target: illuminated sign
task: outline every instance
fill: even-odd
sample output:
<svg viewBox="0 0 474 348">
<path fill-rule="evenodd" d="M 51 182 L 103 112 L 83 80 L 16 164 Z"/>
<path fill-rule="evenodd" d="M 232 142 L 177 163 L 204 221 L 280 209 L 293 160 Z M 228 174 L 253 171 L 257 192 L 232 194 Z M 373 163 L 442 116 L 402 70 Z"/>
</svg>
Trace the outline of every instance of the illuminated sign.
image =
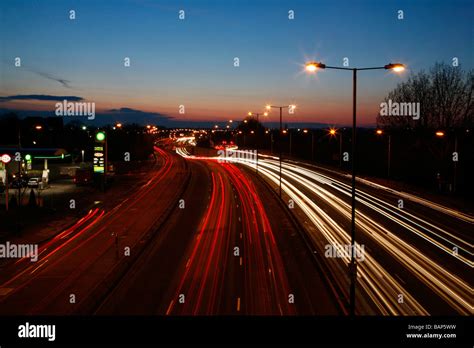
<svg viewBox="0 0 474 348">
<path fill-rule="evenodd" d="M 11 160 L 11 157 L 7 154 L 4 154 L 0 156 L 0 161 L 6 164 L 7 162 L 8 164 Z"/>
<path fill-rule="evenodd" d="M 105 174 L 106 168 L 106 146 L 105 141 L 106 137 L 105 132 L 100 132 L 96 133 L 96 143 L 94 147 L 93 164 L 93 169 L 94 173 L 96 173 Z"/>
<path fill-rule="evenodd" d="M 105 171 L 105 160 L 103 156 L 102 157 L 98 157 L 94 156 L 93 162 L 94 168 L 94 172 L 97 173 L 104 173 Z"/>
<path fill-rule="evenodd" d="M 105 140 L 105 133 L 103 132 L 98 132 L 96 135 L 96 140 L 101 142 Z"/>
</svg>

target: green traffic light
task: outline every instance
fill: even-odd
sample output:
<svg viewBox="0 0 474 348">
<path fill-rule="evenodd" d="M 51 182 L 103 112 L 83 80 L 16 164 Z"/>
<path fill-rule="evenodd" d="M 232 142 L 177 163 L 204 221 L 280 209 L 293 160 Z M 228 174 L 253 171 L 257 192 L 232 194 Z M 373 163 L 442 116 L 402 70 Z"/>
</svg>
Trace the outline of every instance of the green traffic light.
<svg viewBox="0 0 474 348">
<path fill-rule="evenodd" d="M 96 139 L 99 141 L 103 141 L 105 138 L 105 133 L 103 132 L 98 132 L 96 135 Z"/>
<path fill-rule="evenodd" d="M 26 154 L 25 157 L 26 160 L 29 161 L 30 161 L 32 157 L 31 156 L 30 154 Z"/>
</svg>

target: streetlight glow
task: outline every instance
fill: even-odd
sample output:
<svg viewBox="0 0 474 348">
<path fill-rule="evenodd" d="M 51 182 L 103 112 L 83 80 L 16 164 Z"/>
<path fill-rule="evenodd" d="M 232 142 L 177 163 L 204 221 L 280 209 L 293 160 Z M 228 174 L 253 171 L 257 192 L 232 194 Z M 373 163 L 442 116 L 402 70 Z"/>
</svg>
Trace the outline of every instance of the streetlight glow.
<svg viewBox="0 0 474 348">
<path fill-rule="evenodd" d="M 383 130 L 379 129 L 377 129 L 376 132 L 377 135 L 382 135 L 383 134 Z"/>
<path fill-rule="evenodd" d="M 442 131 L 438 131 L 434 134 L 438 137 L 442 137 L 446 134 Z"/>
<path fill-rule="evenodd" d="M 35 129 L 40 130 L 43 128 L 41 125 L 37 125 L 36 124 Z"/>
<path fill-rule="evenodd" d="M 325 69 L 326 67 L 326 65 L 322 63 L 313 61 L 311 61 L 305 64 L 305 70 L 310 73 L 314 73 L 315 72 L 319 69 Z"/>
<path fill-rule="evenodd" d="M 405 70 L 405 65 L 398 63 L 390 63 L 386 65 L 385 64 L 385 69 L 390 70 L 392 70 L 396 72 L 401 72 Z"/>
<path fill-rule="evenodd" d="M 334 66 L 328 66 L 319 62 L 311 61 L 306 64 L 306 72 L 313 73 L 318 69 L 329 69 L 350 71 L 352 74 L 353 86 L 352 90 L 353 94 L 352 103 L 353 108 L 352 117 L 352 139 L 351 180 L 351 246 L 354 247 L 356 242 L 356 173 L 355 159 L 356 155 L 356 140 L 357 118 L 357 73 L 360 71 L 379 70 L 383 69 L 390 70 L 397 72 L 401 72 L 405 70 L 405 65 L 398 63 L 392 63 L 382 66 L 365 67 L 357 68 Z M 349 312 L 352 317 L 355 313 L 355 302 L 356 298 L 355 294 L 356 290 L 357 272 L 357 264 L 355 261 L 354 254 L 352 252 L 349 265 L 350 288 L 349 295 Z M 330 129 L 329 134 L 333 135 L 337 134 L 335 129 Z M 340 137 L 342 145 L 342 133 Z"/>
</svg>

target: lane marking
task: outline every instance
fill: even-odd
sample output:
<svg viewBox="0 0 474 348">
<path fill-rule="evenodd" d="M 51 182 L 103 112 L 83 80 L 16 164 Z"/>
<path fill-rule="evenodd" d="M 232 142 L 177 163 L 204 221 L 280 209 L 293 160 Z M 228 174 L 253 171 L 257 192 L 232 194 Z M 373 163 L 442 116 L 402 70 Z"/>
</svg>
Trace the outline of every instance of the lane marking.
<svg viewBox="0 0 474 348">
<path fill-rule="evenodd" d="M 166 315 L 169 315 L 171 311 L 174 301 L 175 300 L 171 300 L 171 301 L 168 308 L 166 312 Z"/>
<path fill-rule="evenodd" d="M 29 273 L 32 274 L 37 270 L 48 262 L 48 260 L 45 260 L 42 264 L 37 267 L 31 272 Z"/>
<path fill-rule="evenodd" d="M 2 287 L 4 288 L 0 288 L 0 296 L 4 296 L 11 292 L 13 289 L 14 291 L 14 288 Z"/>
</svg>

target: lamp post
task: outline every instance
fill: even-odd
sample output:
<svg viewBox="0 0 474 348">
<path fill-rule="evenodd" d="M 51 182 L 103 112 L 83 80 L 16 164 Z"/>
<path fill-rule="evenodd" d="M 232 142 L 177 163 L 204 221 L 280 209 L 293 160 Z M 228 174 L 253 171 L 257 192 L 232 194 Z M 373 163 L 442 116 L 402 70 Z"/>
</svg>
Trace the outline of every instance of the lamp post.
<svg viewBox="0 0 474 348">
<path fill-rule="evenodd" d="M 248 111 L 248 116 L 253 116 L 255 115 L 258 123 L 259 121 L 259 117 L 260 115 L 267 116 L 268 116 L 268 112 L 259 113 L 249 112 Z"/>
<path fill-rule="evenodd" d="M 456 194 L 457 186 L 457 161 L 453 161 L 453 175 L 452 192 Z M 454 151 L 457 155 L 458 151 L 458 137 L 455 129 L 454 132 Z M 435 132 L 436 137 L 441 138 L 445 137 L 446 133 L 443 131 L 439 130 Z"/>
<path fill-rule="evenodd" d="M 388 140 L 387 159 L 387 178 L 390 178 L 391 164 L 391 135 L 389 132 L 388 136 Z M 384 132 L 382 129 L 377 129 L 376 132 L 376 134 L 381 136 L 382 134 L 383 136 Z"/>
<path fill-rule="evenodd" d="M 374 70 L 392 70 L 396 72 L 402 72 L 405 68 L 404 64 L 394 63 L 390 63 L 384 66 L 363 68 L 352 68 L 328 66 L 320 62 L 311 61 L 306 64 L 306 72 L 313 73 L 321 69 L 330 69 L 352 71 L 353 79 L 353 120 L 352 129 L 351 170 L 352 174 L 351 205 L 351 257 L 349 269 L 350 283 L 350 315 L 355 315 L 355 291 L 357 271 L 355 260 L 355 216 L 356 194 L 356 180 L 355 173 L 356 169 L 355 165 L 356 139 L 356 130 L 357 120 L 356 116 L 357 106 L 356 100 L 357 94 L 357 71 Z"/>
<path fill-rule="evenodd" d="M 248 115 L 251 116 L 256 115 L 257 123 L 257 128 L 256 153 L 256 172 L 258 175 L 258 153 L 259 143 L 260 139 L 258 130 L 259 122 L 259 115 L 268 116 L 268 112 L 259 113 L 249 112 L 248 111 Z"/>
<path fill-rule="evenodd" d="M 279 131 L 280 129 L 279 137 L 279 141 L 280 139 L 281 140 L 282 134 L 282 112 L 283 108 L 287 108 L 291 110 L 295 110 L 296 106 L 291 104 L 290 105 L 282 106 L 266 105 L 266 109 L 270 111 L 273 108 L 278 108 L 279 110 L 280 122 Z M 279 195 L 281 199 L 282 189 L 282 159 L 282 145 L 280 141 L 279 148 L 280 152 L 279 159 Z"/>
<path fill-rule="evenodd" d="M 330 129 L 329 130 L 329 135 L 334 137 L 339 136 L 339 167 L 342 168 L 342 131 L 338 133 L 337 129 L 333 128 L 332 128 Z"/>
</svg>

